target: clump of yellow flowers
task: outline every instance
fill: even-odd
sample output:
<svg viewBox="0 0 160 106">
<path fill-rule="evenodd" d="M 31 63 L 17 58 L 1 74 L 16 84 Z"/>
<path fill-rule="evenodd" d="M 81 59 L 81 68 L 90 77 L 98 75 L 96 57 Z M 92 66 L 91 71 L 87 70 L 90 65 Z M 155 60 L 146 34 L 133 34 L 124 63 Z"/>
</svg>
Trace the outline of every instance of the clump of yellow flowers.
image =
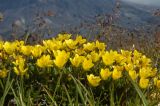
<svg viewBox="0 0 160 106">
<path fill-rule="evenodd" d="M 75 70 L 79 70 L 78 74 L 83 73 L 81 77 L 87 80 L 88 84 L 94 87 L 100 86 L 101 82 L 112 79 L 112 81 L 118 81 L 119 79 L 126 78 L 126 76 L 130 77 L 133 81 L 137 82 L 142 89 L 145 89 L 151 85 L 157 86 L 157 88 L 160 88 L 160 79 L 158 69 L 152 66 L 151 59 L 146 57 L 146 56 L 136 50 L 129 51 L 127 50 L 116 51 L 112 50 L 106 50 L 106 44 L 98 41 L 98 40 L 94 42 L 90 42 L 83 38 L 82 36 L 78 35 L 73 39 L 71 34 L 59 34 L 56 38 L 52 38 L 47 40 L 43 40 L 42 44 L 32 45 L 28 45 L 24 43 L 24 41 L 17 41 L 12 42 L 6 41 L 0 41 L 0 59 L 3 61 L 10 61 L 10 67 L 7 67 L 6 62 L 1 62 L 0 73 L 0 78 L 4 78 L 7 77 L 7 73 L 12 72 L 18 75 L 22 76 L 26 74 L 30 73 L 29 64 L 31 64 L 37 68 L 37 70 L 49 68 L 52 70 L 53 68 L 59 71 L 63 71 L 61 70 L 70 68 L 74 69 L 69 73 L 75 72 Z"/>
</svg>

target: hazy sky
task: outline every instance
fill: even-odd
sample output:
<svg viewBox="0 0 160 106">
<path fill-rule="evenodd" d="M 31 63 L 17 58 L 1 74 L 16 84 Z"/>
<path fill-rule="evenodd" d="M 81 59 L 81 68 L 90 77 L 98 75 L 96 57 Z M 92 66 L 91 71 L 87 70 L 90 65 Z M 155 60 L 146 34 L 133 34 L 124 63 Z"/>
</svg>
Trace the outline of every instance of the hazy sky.
<svg viewBox="0 0 160 106">
<path fill-rule="evenodd" d="M 135 2 L 136 3 L 148 5 L 152 5 L 159 6 L 160 8 L 160 0 L 123 0 L 126 1 Z"/>
</svg>

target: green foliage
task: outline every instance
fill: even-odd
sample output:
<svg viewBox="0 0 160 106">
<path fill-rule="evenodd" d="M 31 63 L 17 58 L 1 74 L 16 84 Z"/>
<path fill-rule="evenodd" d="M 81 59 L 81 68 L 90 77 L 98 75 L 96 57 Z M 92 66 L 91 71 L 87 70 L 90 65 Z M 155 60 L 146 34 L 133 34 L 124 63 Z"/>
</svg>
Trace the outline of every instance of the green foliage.
<svg viewBox="0 0 160 106">
<path fill-rule="evenodd" d="M 77 36 L 76 39 L 71 39 L 71 34 L 60 34 L 57 38 L 53 38 L 48 40 L 44 40 L 43 44 L 31 45 L 26 45 L 24 41 L 5 42 L 1 41 L 0 46 L 2 62 L 0 68 L 1 68 L 0 73 L 0 85 L 1 93 L 0 104 L 5 105 L 31 106 L 34 105 L 56 105 L 54 106 L 63 105 L 89 105 L 93 106 L 102 105 L 118 106 L 131 105 L 142 105 L 146 106 L 151 105 L 158 104 L 159 98 L 155 99 L 159 94 L 159 68 L 154 66 L 150 59 L 135 49 L 131 51 L 125 50 L 121 50 L 121 52 L 113 51 L 114 50 L 108 51 L 106 49 L 105 44 L 98 41 L 94 42 L 88 42 L 80 36 Z M 151 100 L 156 99 L 153 101 Z"/>
</svg>

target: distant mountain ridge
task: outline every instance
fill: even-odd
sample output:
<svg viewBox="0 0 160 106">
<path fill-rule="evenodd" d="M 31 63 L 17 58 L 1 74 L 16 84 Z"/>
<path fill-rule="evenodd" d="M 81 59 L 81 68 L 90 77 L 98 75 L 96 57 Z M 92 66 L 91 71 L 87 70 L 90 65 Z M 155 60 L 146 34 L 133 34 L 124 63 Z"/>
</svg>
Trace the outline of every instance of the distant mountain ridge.
<svg viewBox="0 0 160 106">
<path fill-rule="evenodd" d="M 65 25 L 66 27 L 79 25 L 79 24 L 85 20 L 92 21 L 94 16 L 107 13 L 109 14 L 113 12 L 113 8 L 115 4 L 115 0 L 99 0 L 97 3 L 97 0 L 1 0 L 0 6 L 0 10 L 4 15 L 4 21 L 0 23 L 0 34 L 3 34 L 8 32 L 12 30 L 12 25 L 16 20 L 20 20 L 22 23 L 24 28 L 31 24 L 32 24 L 33 19 L 39 10 L 39 12 L 42 12 L 50 10 L 52 11 L 56 14 L 54 17 L 46 18 L 46 21 L 57 30 L 63 26 Z M 120 18 L 117 20 L 116 24 L 126 28 L 133 28 L 139 26 L 151 26 L 157 24 L 159 24 L 160 20 L 160 18 L 152 16 L 152 14 L 144 9 L 141 9 L 137 7 L 131 5 L 124 2 L 121 2 L 120 6 Z"/>
</svg>

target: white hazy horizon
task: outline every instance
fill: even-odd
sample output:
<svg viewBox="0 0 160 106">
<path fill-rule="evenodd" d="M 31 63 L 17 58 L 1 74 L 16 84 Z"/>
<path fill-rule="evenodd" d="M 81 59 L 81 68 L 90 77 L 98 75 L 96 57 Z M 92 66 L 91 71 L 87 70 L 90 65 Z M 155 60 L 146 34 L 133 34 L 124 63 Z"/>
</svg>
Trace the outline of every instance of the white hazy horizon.
<svg viewBox="0 0 160 106">
<path fill-rule="evenodd" d="M 157 6 L 160 7 L 160 0 L 123 0 L 121 1 L 126 1 L 135 3 L 140 4 L 147 5 L 151 6 L 149 5 L 153 6 Z"/>
</svg>

